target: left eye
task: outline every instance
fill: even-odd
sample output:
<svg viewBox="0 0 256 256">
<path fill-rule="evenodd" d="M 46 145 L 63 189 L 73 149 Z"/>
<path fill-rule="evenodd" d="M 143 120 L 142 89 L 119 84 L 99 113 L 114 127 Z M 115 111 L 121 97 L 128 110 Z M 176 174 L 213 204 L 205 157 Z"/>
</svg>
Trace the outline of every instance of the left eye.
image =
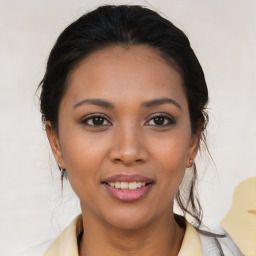
<svg viewBox="0 0 256 256">
<path fill-rule="evenodd" d="M 90 126 L 107 126 L 111 125 L 110 122 L 106 120 L 107 119 L 101 116 L 93 116 L 88 118 L 87 118 L 82 121 L 83 124 Z"/>
<path fill-rule="evenodd" d="M 146 123 L 147 125 L 158 126 L 165 126 L 175 124 L 175 123 L 174 119 L 168 116 L 158 115 L 160 116 L 156 116 L 152 118 Z"/>
</svg>

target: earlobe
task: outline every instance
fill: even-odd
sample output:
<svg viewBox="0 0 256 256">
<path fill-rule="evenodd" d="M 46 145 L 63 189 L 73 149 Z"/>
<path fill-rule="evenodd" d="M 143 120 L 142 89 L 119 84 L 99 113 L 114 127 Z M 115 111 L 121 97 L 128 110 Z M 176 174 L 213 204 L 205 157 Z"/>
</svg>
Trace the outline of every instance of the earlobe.
<svg viewBox="0 0 256 256">
<path fill-rule="evenodd" d="M 186 168 L 191 168 L 193 165 L 193 159 L 191 158 L 189 158 L 189 161 L 187 163 Z"/>
<path fill-rule="evenodd" d="M 194 159 L 196 158 L 197 152 L 198 152 L 201 139 L 203 131 L 204 131 L 205 125 L 204 121 L 201 119 L 199 119 L 197 124 L 197 128 L 196 132 L 192 133 L 190 141 L 190 144 L 187 157 L 187 163 L 186 167 L 188 168 L 192 167 L 194 163 Z"/>
<path fill-rule="evenodd" d="M 48 139 L 54 156 L 57 163 L 58 165 L 59 163 L 63 166 L 64 165 L 63 162 L 61 150 L 59 140 L 55 130 L 54 130 L 50 121 L 46 121 L 45 123 L 45 127 Z"/>
<path fill-rule="evenodd" d="M 187 163 L 186 167 L 188 168 L 192 167 L 193 163 L 198 151 L 199 147 L 200 139 L 200 135 L 196 134 L 194 135 L 192 135 L 189 148 L 187 159 Z"/>
</svg>

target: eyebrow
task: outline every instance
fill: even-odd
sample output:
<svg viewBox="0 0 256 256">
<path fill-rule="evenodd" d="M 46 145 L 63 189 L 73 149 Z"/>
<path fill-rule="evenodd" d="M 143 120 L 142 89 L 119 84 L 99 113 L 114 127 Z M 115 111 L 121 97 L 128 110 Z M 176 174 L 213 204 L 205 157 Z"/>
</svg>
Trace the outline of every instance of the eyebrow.
<svg viewBox="0 0 256 256">
<path fill-rule="evenodd" d="M 101 99 L 87 99 L 83 100 L 77 103 L 73 106 L 73 110 L 74 109 L 82 105 L 95 105 L 107 108 L 114 108 L 114 105 L 111 103 L 105 100 Z"/>
<path fill-rule="evenodd" d="M 100 99 L 86 99 L 77 103 L 73 106 L 73 110 L 74 109 L 82 105 L 94 105 L 103 107 L 108 108 L 115 108 L 114 104 L 106 100 Z M 148 107 L 157 106 L 169 103 L 174 105 L 180 109 L 182 112 L 182 107 L 174 100 L 170 98 L 158 98 L 160 99 L 155 99 L 143 102 L 141 105 L 143 107 Z"/>
<path fill-rule="evenodd" d="M 179 103 L 174 100 L 170 98 L 158 98 L 160 99 L 155 99 L 144 102 L 142 104 L 143 107 L 149 107 L 156 106 L 160 105 L 167 104 L 167 103 L 175 105 L 177 107 L 182 111 L 182 108 Z"/>
</svg>

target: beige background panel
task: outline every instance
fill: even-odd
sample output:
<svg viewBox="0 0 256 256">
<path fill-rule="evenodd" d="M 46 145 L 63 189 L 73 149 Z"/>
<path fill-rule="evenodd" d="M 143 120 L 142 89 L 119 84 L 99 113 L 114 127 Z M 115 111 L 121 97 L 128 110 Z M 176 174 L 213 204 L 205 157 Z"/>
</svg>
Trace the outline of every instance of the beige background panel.
<svg viewBox="0 0 256 256">
<path fill-rule="evenodd" d="M 256 176 L 247 179 L 241 183 L 237 186 L 234 192 L 231 208 L 221 223 L 225 229 L 236 243 L 237 245 L 245 256 L 252 256 L 256 254 Z"/>
</svg>

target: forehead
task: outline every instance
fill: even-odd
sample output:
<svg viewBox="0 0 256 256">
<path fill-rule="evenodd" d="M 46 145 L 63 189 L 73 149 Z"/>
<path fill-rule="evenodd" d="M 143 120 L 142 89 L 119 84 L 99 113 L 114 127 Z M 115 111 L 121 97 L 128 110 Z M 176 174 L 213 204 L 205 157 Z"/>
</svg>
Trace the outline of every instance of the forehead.
<svg viewBox="0 0 256 256">
<path fill-rule="evenodd" d="M 186 98 L 183 89 L 182 78 L 178 71 L 174 68 L 161 56 L 157 50 L 144 46 L 112 46 L 92 53 L 79 63 L 69 75 L 68 86 L 65 96 L 71 98 L 75 101 L 80 100 L 84 97 L 101 97 L 116 100 L 116 98 L 130 100 L 141 99 L 148 100 L 152 98 L 159 98 L 164 96 L 168 96 L 176 98 L 176 100 L 185 101 L 186 105 Z"/>
</svg>

